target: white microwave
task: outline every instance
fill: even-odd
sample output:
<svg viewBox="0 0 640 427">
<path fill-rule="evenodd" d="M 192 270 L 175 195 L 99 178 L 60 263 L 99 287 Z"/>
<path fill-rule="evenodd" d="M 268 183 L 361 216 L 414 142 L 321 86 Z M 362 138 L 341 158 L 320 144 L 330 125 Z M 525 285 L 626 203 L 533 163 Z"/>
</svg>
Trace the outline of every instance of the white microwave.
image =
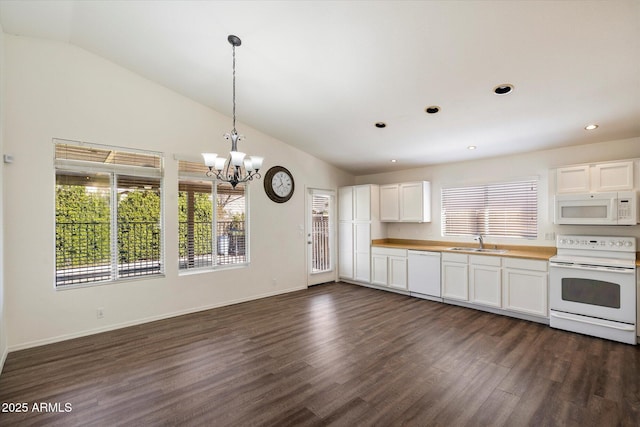
<svg viewBox="0 0 640 427">
<path fill-rule="evenodd" d="M 631 191 L 625 192 L 590 193 L 580 194 L 572 194 L 556 195 L 555 200 L 555 224 L 594 225 L 634 225 L 638 223 L 638 202 L 636 192 Z"/>
</svg>

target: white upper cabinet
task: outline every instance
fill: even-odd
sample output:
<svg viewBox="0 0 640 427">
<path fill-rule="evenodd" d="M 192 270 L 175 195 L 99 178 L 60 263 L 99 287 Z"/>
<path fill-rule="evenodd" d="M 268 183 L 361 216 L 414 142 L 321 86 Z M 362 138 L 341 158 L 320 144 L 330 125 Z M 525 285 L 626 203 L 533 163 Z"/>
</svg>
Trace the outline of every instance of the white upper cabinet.
<svg viewBox="0 0 640 427">
<path fill-rule="evenodd" d="M 372 206 L 372 202 L 371 198 L 372 186 L 368 185 L 359 185 L 354 187 L 354 196 L 353 221 L 369 221 L 373 218 L 371 216 Z"/>
<path fill-rule="evenodd" d="M 380 221 L 400 221 L 400 213 L 399 184 L 392 184 L 390 185 L 384 185 L 380 186 Z"/>
<path fill-rule="evenodd" d="M 583 165 L 564 167 L 558 168 L 556 172 L 556 194 L 573 193 L 604 192 L 633 190 L 634 186 L 633 161 L 623 161 L 619 162 L 601 163 L 589 165 Z"/>
<path fill-rule="evenodd" d="M 408 222 L 431 222 L 430 201 L 430 183 L 425 181 L 420 182 L 404 183 L 400 185 L 400 220 Z"/>
<path fill-rule="evenodd" d="M 578 166 L 558 168 L 556 173 L 557 193 L 584 193 L 590 191 L 590 178 L 589 165 L 584 165 L 582 166 Z"/>
<path fill-rule="evenodd" d="M 624 162 L 597 164 L 592 169 L 592 183 L 593 191 L 602 191 L 600 192 L 616 191 L 633 190 L 634 185 L 633 168 L 633 161 L 628 161 Z"/>
<path fill-rule="evenodd" d="M 375 203 L 372 199 L 372 194 L 377 187 L 370 185 L 358 185 L 352 186 L 342 187 L 338 189 L 338 199 L 339 221 L 372 221 L 372 203 Z"/>
<path fill-rule="evenodd" d="M 338 199 L 339 221 L 353 221 L 353 209 L 354 205 L 353 202 L 354 186 L 348 186 L 346 187 L 342 187 L 338 189 Z"/>
<path fill-rule="evenodd" d="M 384 222 L 416 222 L 418 223 L 431 221 L 430 203 L 431 190 L 430 183 L 425 181 L 385 185 L 380 187 L 380 220 Z"/>
</svg>

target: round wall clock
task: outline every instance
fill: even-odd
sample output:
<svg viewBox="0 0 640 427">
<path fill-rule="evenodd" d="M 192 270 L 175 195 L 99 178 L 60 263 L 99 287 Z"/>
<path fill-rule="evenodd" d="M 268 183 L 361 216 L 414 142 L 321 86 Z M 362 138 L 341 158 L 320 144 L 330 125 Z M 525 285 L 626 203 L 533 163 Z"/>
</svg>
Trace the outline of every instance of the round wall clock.
<svg viewBox="0 0 640 427">
<path fill-rule="evenodd" d="M 293 177 L 290 171 L 281 166 L 273 166 L 266 172 L 264 180 L 264 188 L 267 195 L 271 200 L 277 203 L 283 203 L 289 200 L 293 196 L 295 186 Z"/>
</svg>

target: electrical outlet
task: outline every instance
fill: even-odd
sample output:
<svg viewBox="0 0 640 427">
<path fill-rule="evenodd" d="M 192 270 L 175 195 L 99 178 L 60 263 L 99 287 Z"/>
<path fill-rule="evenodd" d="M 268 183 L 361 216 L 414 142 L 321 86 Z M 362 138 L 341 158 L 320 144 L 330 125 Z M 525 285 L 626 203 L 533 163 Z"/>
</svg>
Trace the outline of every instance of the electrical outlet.
<svg viewBox="0 0 640 427">
<path fill-rule="evenodd" d="M 104 318 L 104 308 L 97 308 L 96 313 L 96 315 L 97 319 L 101 319 Z"/>
</svg>

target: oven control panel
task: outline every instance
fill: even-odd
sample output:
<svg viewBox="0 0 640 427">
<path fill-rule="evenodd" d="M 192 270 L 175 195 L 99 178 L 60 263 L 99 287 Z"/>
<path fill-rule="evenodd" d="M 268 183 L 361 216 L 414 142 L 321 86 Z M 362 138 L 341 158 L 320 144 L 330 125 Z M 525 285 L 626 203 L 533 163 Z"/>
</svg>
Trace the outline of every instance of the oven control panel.
<svg viewBox="0 0 640 427">
<path fill-rule="evenodd" d="M 557 238 L 557 249 L 575 249 L 628 252 L 636 252 L 636 237 L 605 236 L 593 236 L 571 235 L 559 235 Z"/>
</svg>

